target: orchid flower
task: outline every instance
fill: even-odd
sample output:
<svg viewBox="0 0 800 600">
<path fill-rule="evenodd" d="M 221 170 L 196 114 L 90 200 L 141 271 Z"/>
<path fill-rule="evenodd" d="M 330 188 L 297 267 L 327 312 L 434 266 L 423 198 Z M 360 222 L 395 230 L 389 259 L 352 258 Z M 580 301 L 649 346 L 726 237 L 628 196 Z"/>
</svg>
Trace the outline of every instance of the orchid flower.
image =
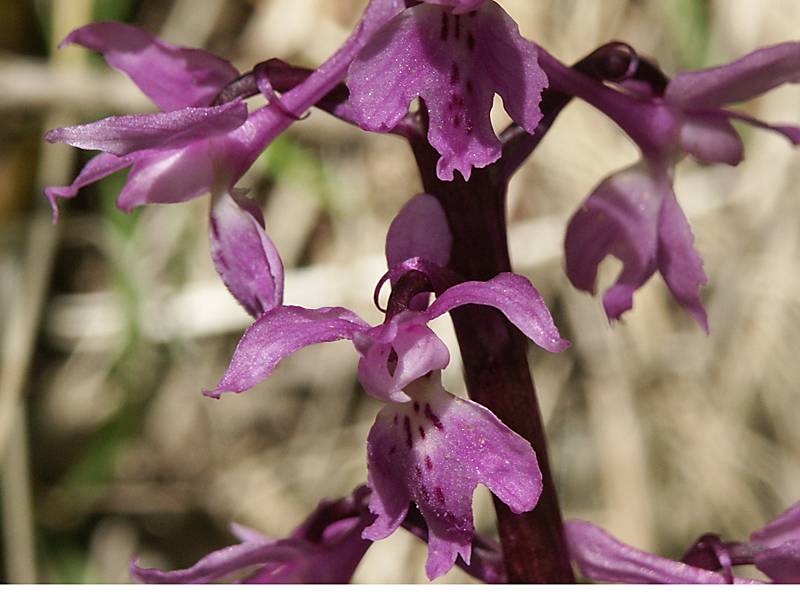
<svg viewBox="0 0 800 600">
<path fill-rule="evenodd" d="M 700 287 L 707 282 L 702 260 L 693 246 L 694 236 L 672 190 L 673 165 L 687 153 L 704 162 L 737 165 L 743 158 L 743 143 L 730 121 L 736 120 L 780 133 L 795 145 L 800 143 L 800 127 L 768 124 L 747 115 L 723 107 L 750 99 L 785 83 L 800 81 L 800 43 L 786 43 L 756 51 L 732 63 L 704 70 L 680 73 L 662 89 L 649 89 L 644 95 L 641 88 L 622 94 L 601 86 L 577 89 L 571 73 L 557 67 L 552 57 L 544 56 L 550 77 L 589 101 L 612 117 L 641 148 L 642 161 L 607 178 L 595 189 L 570 221 L 565 238 L 567 275 L 577 288 L 595 293 L 598 266 L 607 255 L 614 255 L 623 262 L 623 269 L 616 282 L 603 295 L 604 307 L 609 319 L 617 319 L 633 305 L 633 293 L 658 270 L 675 298 L 707 332 L 707 316 L 700 297 Z"/>
<path fill-rule="evenodd" d="M 364 530 L 365 537 L 374 541 L 388 536 L 402 524 L 412 500 L 418 505 L 428 527 L 429 556 L 426 569 L 431 580 L 450 570 L 458 555 L 469 565 L 473 530 L 471 503 L 475 486 L 482 482 L 516 513 L 533 509 L 541 492 L 541 475 L 531 444 L 501 423 L 489 410 L 472 401 L 455 397 L 442 388 L 440 374 L 449 362 L 449 350 L 426 323 L 464 304 L 481 304 L 495 307 L 532 340 L 549 351 L 561 351 L 569 345 L 560 336 L 539 293 L 525 278 L 506 272 L 487 282 L 465 281 L 442 291 L 431 305 L 419 304 L 420 288 L 413 286 L 404 290 L 402 272 L 430 274 L 434 280 L 449 256 L 450 235 L 444 213 L 433 197 L 417 195 L 402 210 L 391 227 L 387 241 L 387 257 L 395 296 L 405 293 L 409 301 L 387 317 L 385 324 L 371 327 L 353 312 L 341 307 L 309 309 L 275 303 L 275 281 L 282 280 L 283 270 L 265 249 L 266 234 L 239 238 L 251 248 L 239 247 L 237 254 L 260 262 L 269 275 L 258 280 L 266 283 L 255 293 L 265 310 L 244 334 L 235 351 L 230 366 L 210 396 L 218 397 L 224 392 L 242 392 L 267 377 L 284 357 L 308 345 L 345 339 L 351 340 L 361 356 L 357 376 L 367 392 L 387 404 L 379 413 L 368 437 L 369 485 L 373 492 L 368 505 L 376 521 Z M 226 281 L 240 281 L 239 270 L 226 276 L 231 261 L 225 260 L 216 263 Z M 244 290 L 243 304 L 253 298 L 253 288 Z M 235 294 L 243 287 L 233 284 L 228 286 Z M 249 218 L 239 206 L 242 223 Z M 422 244 L 408 243 L 415 239 L 426 239 Z"/>
<path fill-rule="evenodd" d="M 403 11 L 386 24 L 369 42 L 350 66 L 347 83 L 355 122 L 369 131 L 390 131 L 405 117 L 412 99 L 419 98 L 426 104 L 428 119 L 428 140 L 441 156 L 437 168 L 438 176 L 444 180 L 452 180 L 456 169 L 468 180 L 473 167 L 482 167 L 496 161 L 501 155 L 501 144 L 491 125 L 490 113 L 495 92 L 501 95 L 509 115 L 529 133 L 533 132 L 542 116 L 539 107 L 542 91 L 547 85 L 547 78 L 537 62 L 537 46 L 522 37 L 514 20 L 495 2 L 476 0 L 437 0 L 417 5 Z"/>
<path fill-rule="evenodd" d="M 584 576 L 594 580 L 624 583 L 691 583 L 712 584 L 735 583 L 762 583 L 755 580 L 738 577 L 733 574 L 733 565 L 753 564 L 775 583 L 800 583 L 800 503 L 796 503 L 784 513 L 760 529 L 751 534 L 749 543 L 722 543 L 717 535 L 703 535 L 679 562 L 639 550 L 623 543 L 595 525 L 584 521 L 568 521 L 565 526 L 571 556 Z"/>
<path fill-rule="evenodd" d="M 60 45 L 78 44 L 103 54 L 109 65 L 125 73 L 163 111 L 152 114 L 110 117 L 93 123 L 51 130 L 46 140 L 103 152 L 88 162 L 70 186 L 47 188 L 45 192 L 53 207 L 54 217 L 58 216 L 58 198 L 73 198 L 81 188 L 127 167 L 132 168 L 117 201 L 121 209 L 128 211 L 141 204 L 182 202 L 209 192 L 216 198 L 227 193 L 261 153 L 276 137 L 342 81 L 352 60 L 378 29 L 401 9 L 401 0 L 372 0 L 355 31 L 339 50 L 304 80 L 278 98 L 265 79 L 260 81 L 270 103 L 249 114 L 243 101 L 237 98 L 217 106 L 212 105 L 224 87 L 240 75 L 230 63 L 205 51 L 174 46 L 132 26 L 113 22 L 94 23 L 73 31 Z"/>
<path fill-rule="evenodd" d="M 335 501 L 322 501 L 312 513 L 286 539 L 272 540 L 240 525 L 232 525 L 232 532 L 241 540 L 239 544 L 214 551 L 189 568 L 167 572 L 155 569 L 142 568 L 135 560 L 131 567 L 131 573 L 135 581 L 146 583 L 206 583 L 234 579 L 241 583 L 349 583 L 358 565 L 372 542 L 361 537 L 364 529 L 374 518 L 369 512 L 365 501 L 369 496 L 369 490 L 361 485 L 351 496 Z"/>
</svg>

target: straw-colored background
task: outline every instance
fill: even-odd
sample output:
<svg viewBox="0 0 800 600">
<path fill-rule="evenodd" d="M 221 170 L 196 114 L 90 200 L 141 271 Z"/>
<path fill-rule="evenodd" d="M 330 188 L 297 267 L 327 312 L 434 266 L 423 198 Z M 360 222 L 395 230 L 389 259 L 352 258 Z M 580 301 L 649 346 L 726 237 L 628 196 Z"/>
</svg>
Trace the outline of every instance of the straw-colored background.
<svg viewBox="0 0 800 600">
<path fill-rule="evenodd" d="M 207 198 L 182 205 L 146 207 L 127 217 L 112 207 L 122 179 L 107 180 L 64 204 L 62 223 L 51 227 L 41 186 L 67 183 L 86 154 L 40 143 L 47 128 L 152 108 L 127 80 L 82 49 L 49 51 L 69 30 L 95 18 L 120 17 L 176 43 L 205 47 L 230 58 L 242 69 L 274 55 L 305 65 L 317 65 L 344 39 L 364 3 L 357 0 L 95 0 L 0 3 L 0 341 L 0 459 L 2 466 L 3 581 L 126 582 L 129 557 L 139 554 L 147 565 L 186 566 L 211 549 L 233 541 L 225 527 L 232 519 L 278 537 L 286 534 L 322 497 L 343 495 L 365 478 L 365 436 L 380 405 L 362 393 L 355 380 L 356 355 L 345 342 L 308 349 L 287 360 L 270 380 L 248 393 L 215 401 L 199 395 L 220 376 L 248 317 L 228 296 L 212 269 L 206 239 Z M 541 289 L 573 348 L 560 356 L 530 351 L 549 433 L 556 477 L 566 516 L 593 519 L 626 541 L 674 556 L 706 529 L 739 539 L 800 497 L 800 396 L 799 157 L 778 137 L 746 129 L 747 159 L 739 168 L 702 167 L 686 159 L 677 170 L 677 194 L 693 226 L 712 283 L 703 291 L 713 330 L 709 338 L 674 304 L 657 276 L 635 296 L 635 308 L 620 326 L 608 326 L 598 300 L 571 289 L 563 272 L 562 241 L 566 219 L 600 178 L 636 159 L 635 149 L 614 126 L 592 110 L 577 104 L 569 108 L 510 188 L 511 242 L 514 265 Z M 316 112 L 276 143 L 245 179 L 265 208 L 269 230 L 288 266 L 287 301 L 312 306 L 344 304 L 375 321 L 370 292 L 382 269 L 381 249 L 388 222 L 405 200 L 420 190 L 409 152 L 401 141 L 358 132 Z M 794 0 L 502 0 L 526 34 L 569 63 L 610 39 L 623 39 L 659 61 L 667 73 L 733 59 L 759 46 L 800 37 L 800 4 Z M 362 582 L 423 581 L 424 547 L 403 531 L 374 546 L 355 577 Z M 800 90 L 784 88 L 748 105 L 748 111 L 776 121 L 800 121 Z M 492 511 L 485 492 L 475 497 L 479 527 L 492 532 Z M 456 351 L 445 382 L 453 392 L 464 393 Z M 448 322 L 437 326 L 455 350 Z M 467 581 L 456 569 L 441 581 Z"/>
</svg>

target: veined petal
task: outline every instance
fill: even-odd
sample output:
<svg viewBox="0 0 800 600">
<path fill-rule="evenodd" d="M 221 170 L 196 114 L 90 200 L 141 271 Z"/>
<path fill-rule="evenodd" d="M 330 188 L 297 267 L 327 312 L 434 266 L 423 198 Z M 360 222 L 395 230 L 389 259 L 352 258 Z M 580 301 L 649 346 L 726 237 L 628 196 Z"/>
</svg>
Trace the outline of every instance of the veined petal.
<svg viewBox="0 0 800 600">
<path fill-rule="evenodd" d="M 707 283 L 707 277 L 703 268 L 703 261 L 693 246 L 694 238 L 690 226 L 671 189 L 664 197 L 658 224 L 658 266 L 661 274 L 674 297 L 700 325 L 708 333 L 709 329 L 708 320 L 700 295 L 700 287 Z"/>
<path fill-rule="evenodd" d="M 679 143 L 682 149 L 701 161 L 709 163 L 724 163 L 734 166 L 740 163 L 744 157 L 744 148 L 741 138 L 725 116 L 693 115 L 689 112 L 685 117 L 681 126 L 679 136 Z"/>
<path fill-rule="evenodd" d="M 136 115 L 114 116 L 92 123 L 50 130 L 45 137 L 48 142 L 63 142 L 82 149 L 99 150 L 120 156 L 141 150 L 165 148 L 172 148 L 226 133 L 239 127 L 247 120 L 247 106 L 239 99 L 220 106 L 183 108 L 168 112 Z"/>
<path fill-rule="evenodd" d="M 800 540 L 800 502 L 793 505 L 787 510 L 762 528 L 752 533 L 750 537 L 753 542 L 765 546 L 775 546 L 788 541 L 796 540 Z"/>
<path fill-rule="evenodd" d="M 392 221 L 387 234 L 385 252 L 389 269 L 411 258 L 422 258 L 440 266 L 446 266 L 449 260 L 452 243 L 452 236 L 445 213 L 437 199 L 431 195 L 421 194 L 410 199 Z"/>
<path fill-rule="evenodd" d="M 725 584 L 725 578 L 721 574 L 685 564 L 648 553 L 623 543 L 592 523 L 582 521 L 572 520 L 565 523 L 565 529 L 570 555 L 584 576 L 597 581 L 601 581 L 634 584 L 662 583 L 671 584 Z M 746 581 L 734 579 L 734 583 L 741 583 Z"/>
<path fill-rule="evenodd" d="M 337 307 L 323 308 L 313 310 L 295 306 L 278 306 L 262 315 L 247 330 L 237 346 L 228 369 L 214 390 L 203 392 L 208 396 L 217 397 L 226 392 L 241 392 L 252 387 L 270 375 L 280 360 L 302 348 L 314 344 L 352 338 L 356 332 L 367 330 L 369 326 L 359 317 L 347 309 Z"/>
<path fill-rule="evenodd" d="M 800 539 L 794 539 L 755 553 L 754 562 L 756 567 L 771 578 L 775 583 L 788 584 L 800 584 Z"/>
<path fill-rule="evenodd" d="M 446 345 L 425 324 L 424 318 L 418 315 L 406 318 L 414 313 L 403 313 L 389 326 L 379 326 L 364 334 L 360 334 L 357 346 L 362 354 L 358 369 L 358 378 L 367 393 L 379 399 L 392 402 L 408 402 L 412 399 L 403 388 L 432 371 L 444 369 L 449 363 L 450 355 Z M 386 335 L 385 331 L 392 331 L 391 337 Z"/>
<path fill-rule="evenodd" d="M 401 524 L 411 500 L 416 502 L 428 526 L 429 553 L 426 569 L 429 578 L 433 579 L 447 572 L 459 555 L 469 564 L 473 534 L 472 499 L 475 487 L 480 483 L 485 485 L 516 513 L 532 510 L 541 493 L 541 476 L 534 451 L 528 442 L 506 427 L 487 409 L 473 402 L 455 397 L 441 387 L 440 372 L 434 372 L 406 388 L 413 402 L 386 406 L 380 411 L 368 437 L 368 465 L 370 486 L 373 491 L 369 508 L 377 517 L 376 522 L 364 531 L 365 537 L 375 540 L 385 538 Z"/>
<path fill-rule="evenodd" d="M 638 165 L 611 175 L 596 188 L 568 224 L 565 240 L 566 269 L 569 279 L 577 288 L 595 294 L 598 266 L 610 254 L 623 262 L 623 270 L 615 284 L 604 293 L 603 302 L 609 319 L 616 319 L 633 305 L 632 295 L 656 270 L 658 221 L 664 196 L 670 193 L 670 184 L 667 174 L 654 172 L 645 165 Z"/>
<path fill-rule="evenodd" d="M 460 306 L 471 304 L 491 306 L 502 312 L 510 321 L 536 344 L 550 352 L 559 352 L 569 347 L 569 342 L 561 338 L 550 313 L 540 294 L 526 278 L 512 273 L 502 273 L 487 282 L 468 281 L 449 288 L 435 300 L 425 313 L 427 319 L 431 320 Z"/>
<path fill-rule="evenodd" d="M 669 83 L 665 92 L 665 98 L 668 102 L 689 108 L 711 108 L 746 101 L 785 83 L 800 83 L 800 42 L 788 42 L 757 50 L 731 63 L 703 70 L 679 73 Z"/>
<path fill-rule="evenodd" d="M 132 159 L 128 157 L 119 157 L 106 153 L 102 153 L 89 160 L 75 179 L 69 186 L 53 186 L 45 188 L 44 192 L 52 207 L 54 223 L 59 219 L 58 198 L 72 198 L 76 196 L 80 189 L 128 166 L 132 163 Z"/>
<path fill-rule="evenodd" d="M 129 76 L 140 89 L 163 111 L 171 111 L 190 106 L 204 106 L 210 104 L 224 86 L 240 74 L 228 61 L 202 50 L 176 46 L 158 39 L 146 31 L 130 25 L 114 22 L 96 22 L 75 30 L 62 42 L 61 47 L 75 43 L 103 54 L 109 65 Z"/>
<path fill-rule="evenodd" d="M 256 217 L 245 204 L 250 201 L 242 190 L 232 190 L 213 197 L 209 225 L 211 253 L 216 269 L 231 293 L 254 318 L 283 303 L 284 268 L 277 250 L 265 231 L 260 209 L 251 207 L 258 212 Z"/>
<path fill-rule="evenodd" d="M 389 131 L 407 114 L 410 102 L 418 97 L 424 100 L 429 116 L 428 140 L 441 155 L 437 168 L 440 179 L 451 180 L 456 169 L 468 180 L 472 168 L 485 166 L 497 160 L 501 152 L 501 145 L 492 127 L 490 116 L 494 93 L 500 94 L 511 117 L 531 133 L 540 120 L 539 100 L 548 80 L 538 65 L 536 46 L 520 36 L 516 23 L 495 2 L 487 2 L 467 15 L 460 15 L 440 6 L 419 5 L 404 11 L 375 35 L 350 67 L 348 81 L 356 121 L 366 130 Z"/>
</svg>

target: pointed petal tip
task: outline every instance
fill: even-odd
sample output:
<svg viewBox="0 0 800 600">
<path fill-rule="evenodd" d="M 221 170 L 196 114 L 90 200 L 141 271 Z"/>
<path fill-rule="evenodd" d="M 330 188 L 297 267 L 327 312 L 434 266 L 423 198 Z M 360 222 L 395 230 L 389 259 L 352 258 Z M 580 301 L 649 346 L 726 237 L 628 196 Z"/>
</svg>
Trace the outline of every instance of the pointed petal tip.
<svg viewBox="0 0 800 600">
<path fill-rule="evenodd" d="M 204 396 L 215 399 L 220 399 L 222 394 L 225 390 L 220 390 L 219 387 L 212 390 L 206 388 L 202 390 L 203 397 Z"/>
</svg>

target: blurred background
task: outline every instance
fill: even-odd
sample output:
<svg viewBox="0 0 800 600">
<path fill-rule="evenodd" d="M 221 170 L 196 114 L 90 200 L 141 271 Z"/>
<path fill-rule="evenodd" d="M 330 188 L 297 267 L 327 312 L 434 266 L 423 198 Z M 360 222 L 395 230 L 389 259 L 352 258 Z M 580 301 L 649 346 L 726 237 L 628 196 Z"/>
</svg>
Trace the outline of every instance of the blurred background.
<svg viewBox="0 0 800 600">
<path fill-rule="evenodd" d="M 144 207 L 127 216 L 113 206 L 125 176 L 107 178 L 62 205 L 62 222 L 53 227 L 42 187 L 69 182 L 90 154 L 41 142 L 46 129 L 153 108 L 129 81 L 83 49 L 53 50 L 70 30 L 92 20 L 120 19 L 146 28 L 173 43 L 203 47 L 231 59 L 242 71 L 273 55 L 304 66 L 317 66 L 343 41 L 366 3 L 362 0 L 1 0 L 0 9 L 0 439 L 2 558 L 0 580 L 10 582 L 124 582 L 132 555 L 149 566 L 184 567 L 214 548 L 234 542 L 227 525 L 235 520 L 275 537 L 285 536 L 322 498 L 343 496 L 365 478 L 365 437 L 380 404 L 364 395 L 355 379 L 356 355 L 346 342 L 303 349 L 251 392 L 211 401 L 199 392 L 217 382 L 249 318 L 225 291 L 210 262 L 207 239 L 207 198 L 181 205 Z M 693 227 L 711 282 L 703 292 L 713 332 L 707 337 L 671 299 L 658 276 L 635 296 L 635 308 L 619 326 L 608 326 L 599 301 L 571 288 L 563 272 L 562 243 L 566 219 L 605 175 L 636 160 L 636 150 L 614 126 L 593 110 L 577 103 L 569 107 L 510 188 L 511 249 L 515 267 L 538 285 L 573 348 L 558 356 L 530 349 L 533 369 L 548 429 L 556 478 L 566 517 L 592 519 L 628 543 L 676 557 L 705 530 L 740 539 L 800 498 L 800 434 L 798 405 L 800 338 L 800 157 L 778 136 L 746 129 L 747 160 L 737 169 L 680 163 L 675 189 Z M 264 207 L 269 230 L 287 264 L 287 303 L 349 306 L 372 322 L 380 317 L 369 299 L 383 267 L 382 248 L 388 223 L 403 203 L 421 188 L 404 142 L 358 131 L 315 111 L 272 145 L 244 180 Z M 733 59 L 763 45 L 800 37 L 800 4 L 794 0 L 501 0 L 526 35 L 569 63 L 611 39 L 625 40 L 671 73 Z M 372 548 L 355 576 L 358 582 L 424 582 L 425 547 L 402 531 Z M 773 121 L 800 122 L 800 90 L 786 87 L 750 104 L 746 110 Z M 436 327 L 454 352 L 445 387 L 465 394 L 453 332 L 446 318 Z M 479 529 L 493 533 L 491 502 L 483 489 L 474 502 Z M 467 582 L 469 578 L 455 569 L 442 582 Z M 610 260 L 602 279 L 610 282 L 619 268 Z"/>
</svg>

